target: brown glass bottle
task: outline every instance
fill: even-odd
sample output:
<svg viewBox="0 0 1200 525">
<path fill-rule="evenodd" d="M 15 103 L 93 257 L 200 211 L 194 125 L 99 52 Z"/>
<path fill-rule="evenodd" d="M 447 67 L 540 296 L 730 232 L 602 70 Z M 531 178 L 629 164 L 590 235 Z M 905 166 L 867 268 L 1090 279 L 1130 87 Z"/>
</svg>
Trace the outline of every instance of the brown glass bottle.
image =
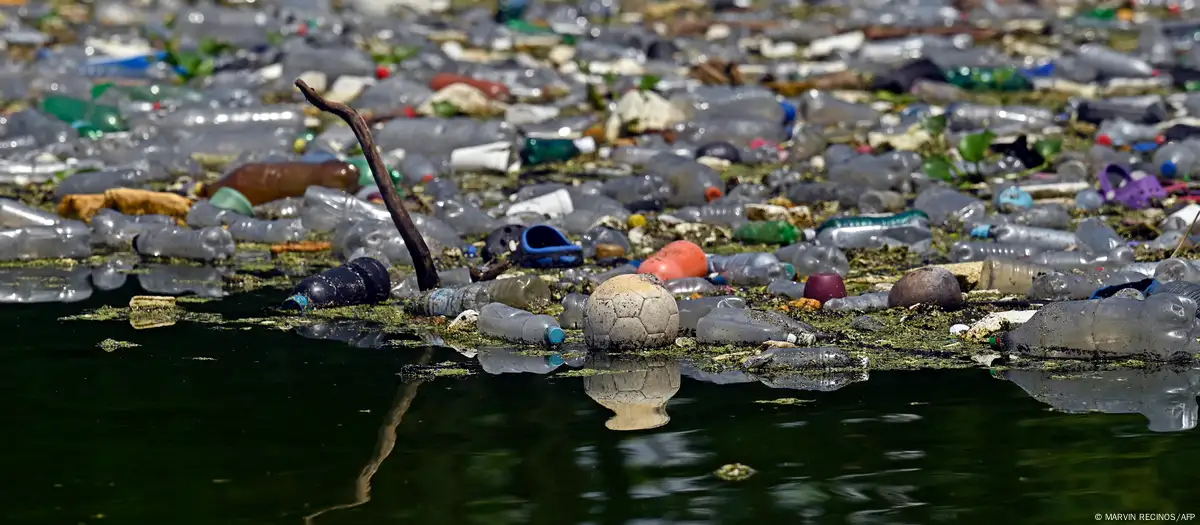
<svg viewBox="0 0 1200 525">
<path fill-rule="evenodd" d="M 332 160 L 319 163 L 294 162 L 256 163 L 244 164 L 213 183 L 204 185 L 200 191 L 200 197 L 209 198 L 220 188 L 229 187 L 243 194 L 254 206 L 286 197 L 302 197 L 309 186 L 320 186 L 338 189 L 353 193 L 359 188 L 359 173 L 356 167 L 346 162 Z"/>
</svg>

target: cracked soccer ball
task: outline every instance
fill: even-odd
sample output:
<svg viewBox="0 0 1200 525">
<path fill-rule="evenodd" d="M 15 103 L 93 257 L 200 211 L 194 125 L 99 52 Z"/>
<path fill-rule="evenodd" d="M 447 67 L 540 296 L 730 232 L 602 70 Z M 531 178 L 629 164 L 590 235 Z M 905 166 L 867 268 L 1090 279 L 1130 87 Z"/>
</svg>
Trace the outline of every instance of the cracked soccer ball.
<svg viewBox="0 0 1200 525">
<path fill-rule="evenodd" d="M 655 276 L 641 274 L 617 276 L 602 283 L 588 299 L 585 310 L 584 328 L 585 342 L 591 350 L 626 350 L 659 347 L 672 343 L 678 333 L 679 319 L 678 308 L 674 297 Z"/>
</svg>

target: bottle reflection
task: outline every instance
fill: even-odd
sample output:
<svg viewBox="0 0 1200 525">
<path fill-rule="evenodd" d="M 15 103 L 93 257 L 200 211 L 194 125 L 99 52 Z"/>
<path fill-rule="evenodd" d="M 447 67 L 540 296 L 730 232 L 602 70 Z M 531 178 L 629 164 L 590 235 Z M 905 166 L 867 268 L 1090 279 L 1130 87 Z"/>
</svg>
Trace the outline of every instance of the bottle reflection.
<svg viewBox="0 0 1200 525">
<path fill-rule="evenodd" d="M 660 358 L 638 357 L 626 357 L 599 353 L 589 355 L 586 360 L 586 367 L 599 373 L 584 377 L 584 389 L 588 396 L 615 414 L 605 425 L 610 430 L 625 431 L 653 429 L 664 425 L 671 420 L 665 409 L 667 403 L 679 390 L 681 379 L 681 371 L 679 362 Z"/>
<path fill-rule="evenodd" d="M 1164 369 L 1155 371 L 1133 370 L 1116 370 L 1064 376 L 1046 371 L 1012 370 L 1004 372 L 1004 378 L 1018 385 L 1032 397 L 1061 411 L 1073 413 L 1101 412 L 1111 414 L 1125 414 L 1140 413 L 1149 419 L 1148 429 L 1154 432 L 1175 432 L 1193 429 L 1197 424 L 1198 414 L 1197 396 L 1200 392 L 1200 368 L 1179 370 Z"/>
<path fill-rule="evenodd" d="M 558 353 L 546 355 L 525 355 L 512 350 L 498 347 L 490 347 L 488 348 L 480 348 L 476 357 L 484 372 L 494 375 L 509 373 L 530 373 L 542 375 L 552 373 L 564 364 L 564 358 Z"/>
<path fill-rule="evenodd" d="M 382 329 L 382 325 L 375 323 L 360 321 L 331 321 L 296 327 L 296 332 L 303 337 L 307 338 L 342 342 L 357 348 L 383 348 L 388 342 L 387 336 Z"/>
<path fill-rule="evenodd" d="M 0 270 L 0 303 L 16 303 L 23 304 L 57 302 L 69 303 L 86 300 L 94 293 L 89 280 L 90 271 L 86 268 L 71 269 L 37 268 L 12 268 Z"/>
</svg>

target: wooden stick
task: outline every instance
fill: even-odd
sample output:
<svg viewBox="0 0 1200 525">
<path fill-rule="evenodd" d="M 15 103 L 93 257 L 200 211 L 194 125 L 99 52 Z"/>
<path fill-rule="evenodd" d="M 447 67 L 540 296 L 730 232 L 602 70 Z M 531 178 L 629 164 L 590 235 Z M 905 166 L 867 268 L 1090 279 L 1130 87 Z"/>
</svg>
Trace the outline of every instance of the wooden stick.
<svg viewBox="0 0 1200 525">
<path fill-rule="evenodd" d="M 429 248 L 404 207 L 396 188 L 379 154 L 368 126 L 363 118 L 356 110 L 345 104 L 326 100 L 300 78 L 294 82 L 310 104 L 320 110 L 334 115 L 340 118 L 350 126 L 360 145 L 373 177 L 381 192 L 385 205 L 411 256 L 415 267 L 419 290 L 424 291 L 440 287 L 440 280 L 433 263 Z"/>
<path fill-rule="evenodd" d="M 1188 228 L 1177 244 L 1171 256 L 1173 258 L 1177 256 L 1184 244 L 1189 238 L 1198 220 L 1200 220 L 1200 213 L 1198 213 L 1191 222 Z"/>
</svg>

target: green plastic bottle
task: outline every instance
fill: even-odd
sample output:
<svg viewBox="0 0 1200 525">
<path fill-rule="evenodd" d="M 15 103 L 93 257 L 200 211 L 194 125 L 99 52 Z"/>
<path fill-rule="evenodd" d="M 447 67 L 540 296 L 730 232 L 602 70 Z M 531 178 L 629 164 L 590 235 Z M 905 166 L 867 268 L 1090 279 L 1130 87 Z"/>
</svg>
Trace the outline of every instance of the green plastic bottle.
<svg viewBox="0 0 1200 525">
<path fill-rule="evenodd" d="M 946 73 L 948 82 L 961 88 L 974 91 L 1025 91 L 1032 90 L 1032 84 L 1017 68 L 1007 67 L 963 67 L 949 69 Z"/>
<path fill-rule="evenodd" d="M 818 233 L 829 228 L 858 227 L 879 225 L 889 227 L 900 226 L 912 223 L 928 222 L 929 218 L 925 212 L 918 210 L 911 210 L 904 212 L 890 215 L 841 217 L 828 219 L 817 228 Z"/>
<path fill-rule="evenodd" d="M 128 130 L 127 126 L 116 107 L 96 104 L 76 98 L 59 95 L 48 95 L 44 98 L 41 109 L 45 112 L 80 129 L 85 129 L 91 132 L 114 132 Z"/>
<path fill-rule="evenodd" d="M 593 153 L 596 149 L 596 143 L 590 136 L 579 139 L 545 138 L 527 138 L 519 155 L 523 165 L 533 165 L 570 160 L 582 154 Z"/>
<path fill-rule="evenodd" d="M 755 243 L 774 244 L 791 244 L 796 242 L 800 234 L 799 228 L 785 221 L 759 221 L 746 223 L 735 230 L 734 237 L 740 241 Z"/>
</svg>

